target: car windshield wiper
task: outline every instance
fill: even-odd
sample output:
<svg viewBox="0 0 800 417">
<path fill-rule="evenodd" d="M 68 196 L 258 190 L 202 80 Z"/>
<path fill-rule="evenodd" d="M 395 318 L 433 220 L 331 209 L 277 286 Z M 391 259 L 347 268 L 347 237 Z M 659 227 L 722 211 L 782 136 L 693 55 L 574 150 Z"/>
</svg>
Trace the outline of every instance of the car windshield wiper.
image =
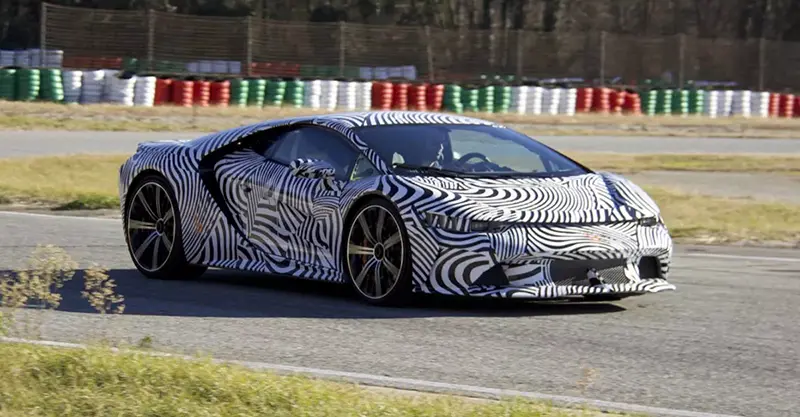
<svg viewBox="0 0 800 417">
<path fill-rule="evenodd" d="M 398 168 L 410 170 L 415 170 L 421 172 L 429 173 L 433 172 L 434 173 L 455 176 L 469 174 L 464 172 L 431 166 L 418 165 L 412 164 L 400 163 L 396 163 L 391 166 L 394 168 Z"/>
</svg>

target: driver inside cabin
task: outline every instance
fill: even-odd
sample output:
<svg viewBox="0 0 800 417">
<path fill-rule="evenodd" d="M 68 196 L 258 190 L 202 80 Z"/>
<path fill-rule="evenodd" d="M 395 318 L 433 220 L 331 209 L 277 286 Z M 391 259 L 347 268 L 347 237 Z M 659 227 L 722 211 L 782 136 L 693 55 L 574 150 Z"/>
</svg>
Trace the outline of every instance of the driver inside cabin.
<svg viewBox="0 0 800 417">
<path fill-rule="evenodd" d="M 391 166 L 398 164 L 405 164 L 421 166 L 427 166 L 439 168 L 443 168 L 442 163 L 444 160 L 445 144 L 448 139 L 448 133 L 442 129 L 438 136 L 432 137 L 428 131 L 425 136 L 407 137 L 404 133 L 402 138 L 398 138 L 384 137 L 384 143 L 390 143 L 394 146 L 383 146 L 382 149 L 375 149 L 383 160 Z M 460 157 L 454 151 L 454 159 Z"/>
</svg>

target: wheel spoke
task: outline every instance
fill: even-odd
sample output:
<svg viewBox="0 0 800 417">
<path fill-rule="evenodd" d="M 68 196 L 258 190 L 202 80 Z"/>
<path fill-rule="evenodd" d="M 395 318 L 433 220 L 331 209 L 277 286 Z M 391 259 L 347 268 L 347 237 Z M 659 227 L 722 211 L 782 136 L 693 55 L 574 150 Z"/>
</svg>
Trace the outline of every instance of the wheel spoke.
<svg viewBox="0 0 800 417">
<path fill-rule="evenodd" d="M 382 261 L 383 266 L 391 273 L 392 277 L 396 279 L 399 275 L 399 270 L 388 258 L 384 258 Z"/>
<path fill-rule="evenodd" d="M 378 218 L 376 224 L 376 241 L 379 242 L 382 240 L 382 230 L 384 225 L 386 212 L 383 210 L 379 210 Z"/>
<path fill-rule="evenodd" d="M 129 220 L 128 225 L 128 229 L 139 230 L 155 230 L 156 226 L 155 223 L 137 220 Z"/>
<path fill-rule="evenodd" d="M 153 252 L 151 266 L 154 270 L 155 269 L 159 266 L 158 259 L 158 255 L 161 239 L 155 239 L 153 245 Z"/>
<path fill-rule="evenodd" d="M 165 223 L 172 219 L 174 215 L 174 212 L 172 208 L 170 208 L 166 213 L 163 218 L 163 220 Z"/>
<path fill-rule="evenodd" d="M 155 187 L 155 200 L 156 218 L 160 219 L 162 215 L 161 200 L 161 188 L 159 187 Z"/>
<path fill-rule="evenodd" d="M 168 236 L 166 235 L 168 234 L 162 234 L 161 236 L 161 240 L 164 245 L 168 251 L 171 251 L 172 246 L 172 242 Z"/>
<path fill-rule="evenodd" d="M 158 237 L 158 233 L 154 231 L 148 235 L 148 236 L 136 250 L 135 253 L 136 258 L 140 260 L 144 252 Z"/>
<path fill-rule="evenodd" d="M 374 246 L 377 242 L 375 238 L 373 237 L 365 218 L 365 216 L 359 216 L 358 221 L 363 233 L 367 240 L 369 244 Z"/>
<path fill-rule="evenodd" d="M 145 199 L 144 195 L 143 194 L 140 189 L 140 191 L 137 195 L 137 198 L 142 206 L 150 217 L 151 220 L 156 220 L 160 217 L 157 217 L 148 203 Z"/>
<path fill-rule="evenodd" d="M 368 272 L 375 266 L 372 265 L 380 263 L 375 257 L 369 259 L 355 279 L 357 286 L 361 288 Z"/>
<path fill-rule="evenodd" d="M 389 248 L 400 242 L 401 238 L 399 232 L 398 232 L 388 238 L 384 243 L 383 241 L 384 248 L 388 249 Z"/>
<path fill-rule="evenodd" d="M 357 245 L 351 243 L 348 247 L 348 252 L 352 255 L 371 255 L 374 253 L 374 249 L 369 247 Z"/>
<path fill-rule="evenodd" d="M 373 278 L 374 276 L 375 291 L 375 295 L 378 296 L 382 295 L 382 291 L 381 274 L 380 269 L 381 263 L 377 262 L 374 267 L 374 273 Z"/>
</svg>

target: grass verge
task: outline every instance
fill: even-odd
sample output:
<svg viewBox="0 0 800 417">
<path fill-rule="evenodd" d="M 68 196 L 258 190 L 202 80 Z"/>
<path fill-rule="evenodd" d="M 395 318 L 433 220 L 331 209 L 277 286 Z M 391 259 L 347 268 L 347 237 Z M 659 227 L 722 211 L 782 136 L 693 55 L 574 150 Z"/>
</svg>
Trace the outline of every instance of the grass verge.
<svg viewBox="0 0 800 417">
<path fill-rule="evenodd" d="M 475 401 L 449 396 L 379 392 L 348 384 L 319 380 L 298 376 L 285 376 L 253 371 L 237 366 L 214 363 L 208 359 L 195 361 L 174 357 L 156 357 L 139 353 L 115 353 L 105 348 L 69 349 L 12 344 L 0 344 L 0 393 L 1 415 L 12 415 L 77 417 L 104 416 L 307 416 L 487 416 L 572 416 L 601 414 L 590 410 L 564 409 L 528 401 Z"/>
<path fill-rule="evenodd" d="M 117 172 L 126 155 L 77 155 L 71 156 L 24 158 L 0 160 L 0 201 L 45 204 L 61 209 L 118 209 Z M 677 191 L 646 187 L 662 209 L 671 231 L 677 239 L 698 240 L 719 243 L 739 241 L 771 241 L 800 242 L 800 206 L 777 203 L 755 202 L 747 199 L 719 198 L 688 194 Z M 620 171 L 643 169 L 715 170 L 777 172 L 799 172 L 797 159 L 776 157 L 772 158 L 703 155 L 687 157 L 667 155 L 622 156 L 586 155 L 581 159 L 591 167 Z"/>
<path fill-rule="evenodd" d="M 283 107 L 245 108 L 186 108 L 174 106 L 142 107 L 129 107 L 109 104 L 80 106 L 49 103 L 0 102 L 0 114 L 5 115 L 0 121 L 0 129 L 44 130 L 163 131 L 214 131 L 267 119 L 312 114 L 324 114 L 330 111 Z M 599 135 L 705 137 L 740 137 L 795 138 L 800 123 L 798 119 L 771 119 L 732 117 L 713 119 L 700 116 L 683 117 L 669 116 L 626 116 L 583 114 L 574 116 L 528 115 L 479 113 L 469 115 L 505 123 L 532 125 L 522 130 L 534 135 Z"/>
<path fill-rule="evenodd" d="M 677 192 L 660 188 L 643 187 L 658 204 L 671 234 L 676 241 L 688 241 L 708 243 L 757 242 L 779 242 L 800 244 L 800 206 L 788 204 L 754 202 L 748 199 L 710 197 Z"/>
<path fill-rule="evenodd" d="M 621 173 L 629 173 L 645 171 L 691 171 L 714 172 L 747 172 L 770 173 L 800 173 L 800 157 L 777 154 L 742 155 L 734 154 L 636 154 L 628 155 L 617 153 L 594 153 L 564 152 L 569 156 L 589 167 L 596 170 L 606 170 Z"/>
</svg>

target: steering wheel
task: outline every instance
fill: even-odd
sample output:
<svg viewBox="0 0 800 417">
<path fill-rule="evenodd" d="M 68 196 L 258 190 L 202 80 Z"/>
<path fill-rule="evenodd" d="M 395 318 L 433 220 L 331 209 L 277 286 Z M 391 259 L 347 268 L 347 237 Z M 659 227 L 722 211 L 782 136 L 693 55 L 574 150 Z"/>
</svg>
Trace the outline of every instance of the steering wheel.
<svg viewBox="0 0 800 417">
<path fill-rule="evenodd" d="M 467 161 L 471 159 L 476 157 L 481 159 L 485 162 L 488 163 L 492 163 L 487 156 L 479 152 L 470 152 L 460 157 L 457 161 L 459 164 L 463 164 Z"/>
</svg>

